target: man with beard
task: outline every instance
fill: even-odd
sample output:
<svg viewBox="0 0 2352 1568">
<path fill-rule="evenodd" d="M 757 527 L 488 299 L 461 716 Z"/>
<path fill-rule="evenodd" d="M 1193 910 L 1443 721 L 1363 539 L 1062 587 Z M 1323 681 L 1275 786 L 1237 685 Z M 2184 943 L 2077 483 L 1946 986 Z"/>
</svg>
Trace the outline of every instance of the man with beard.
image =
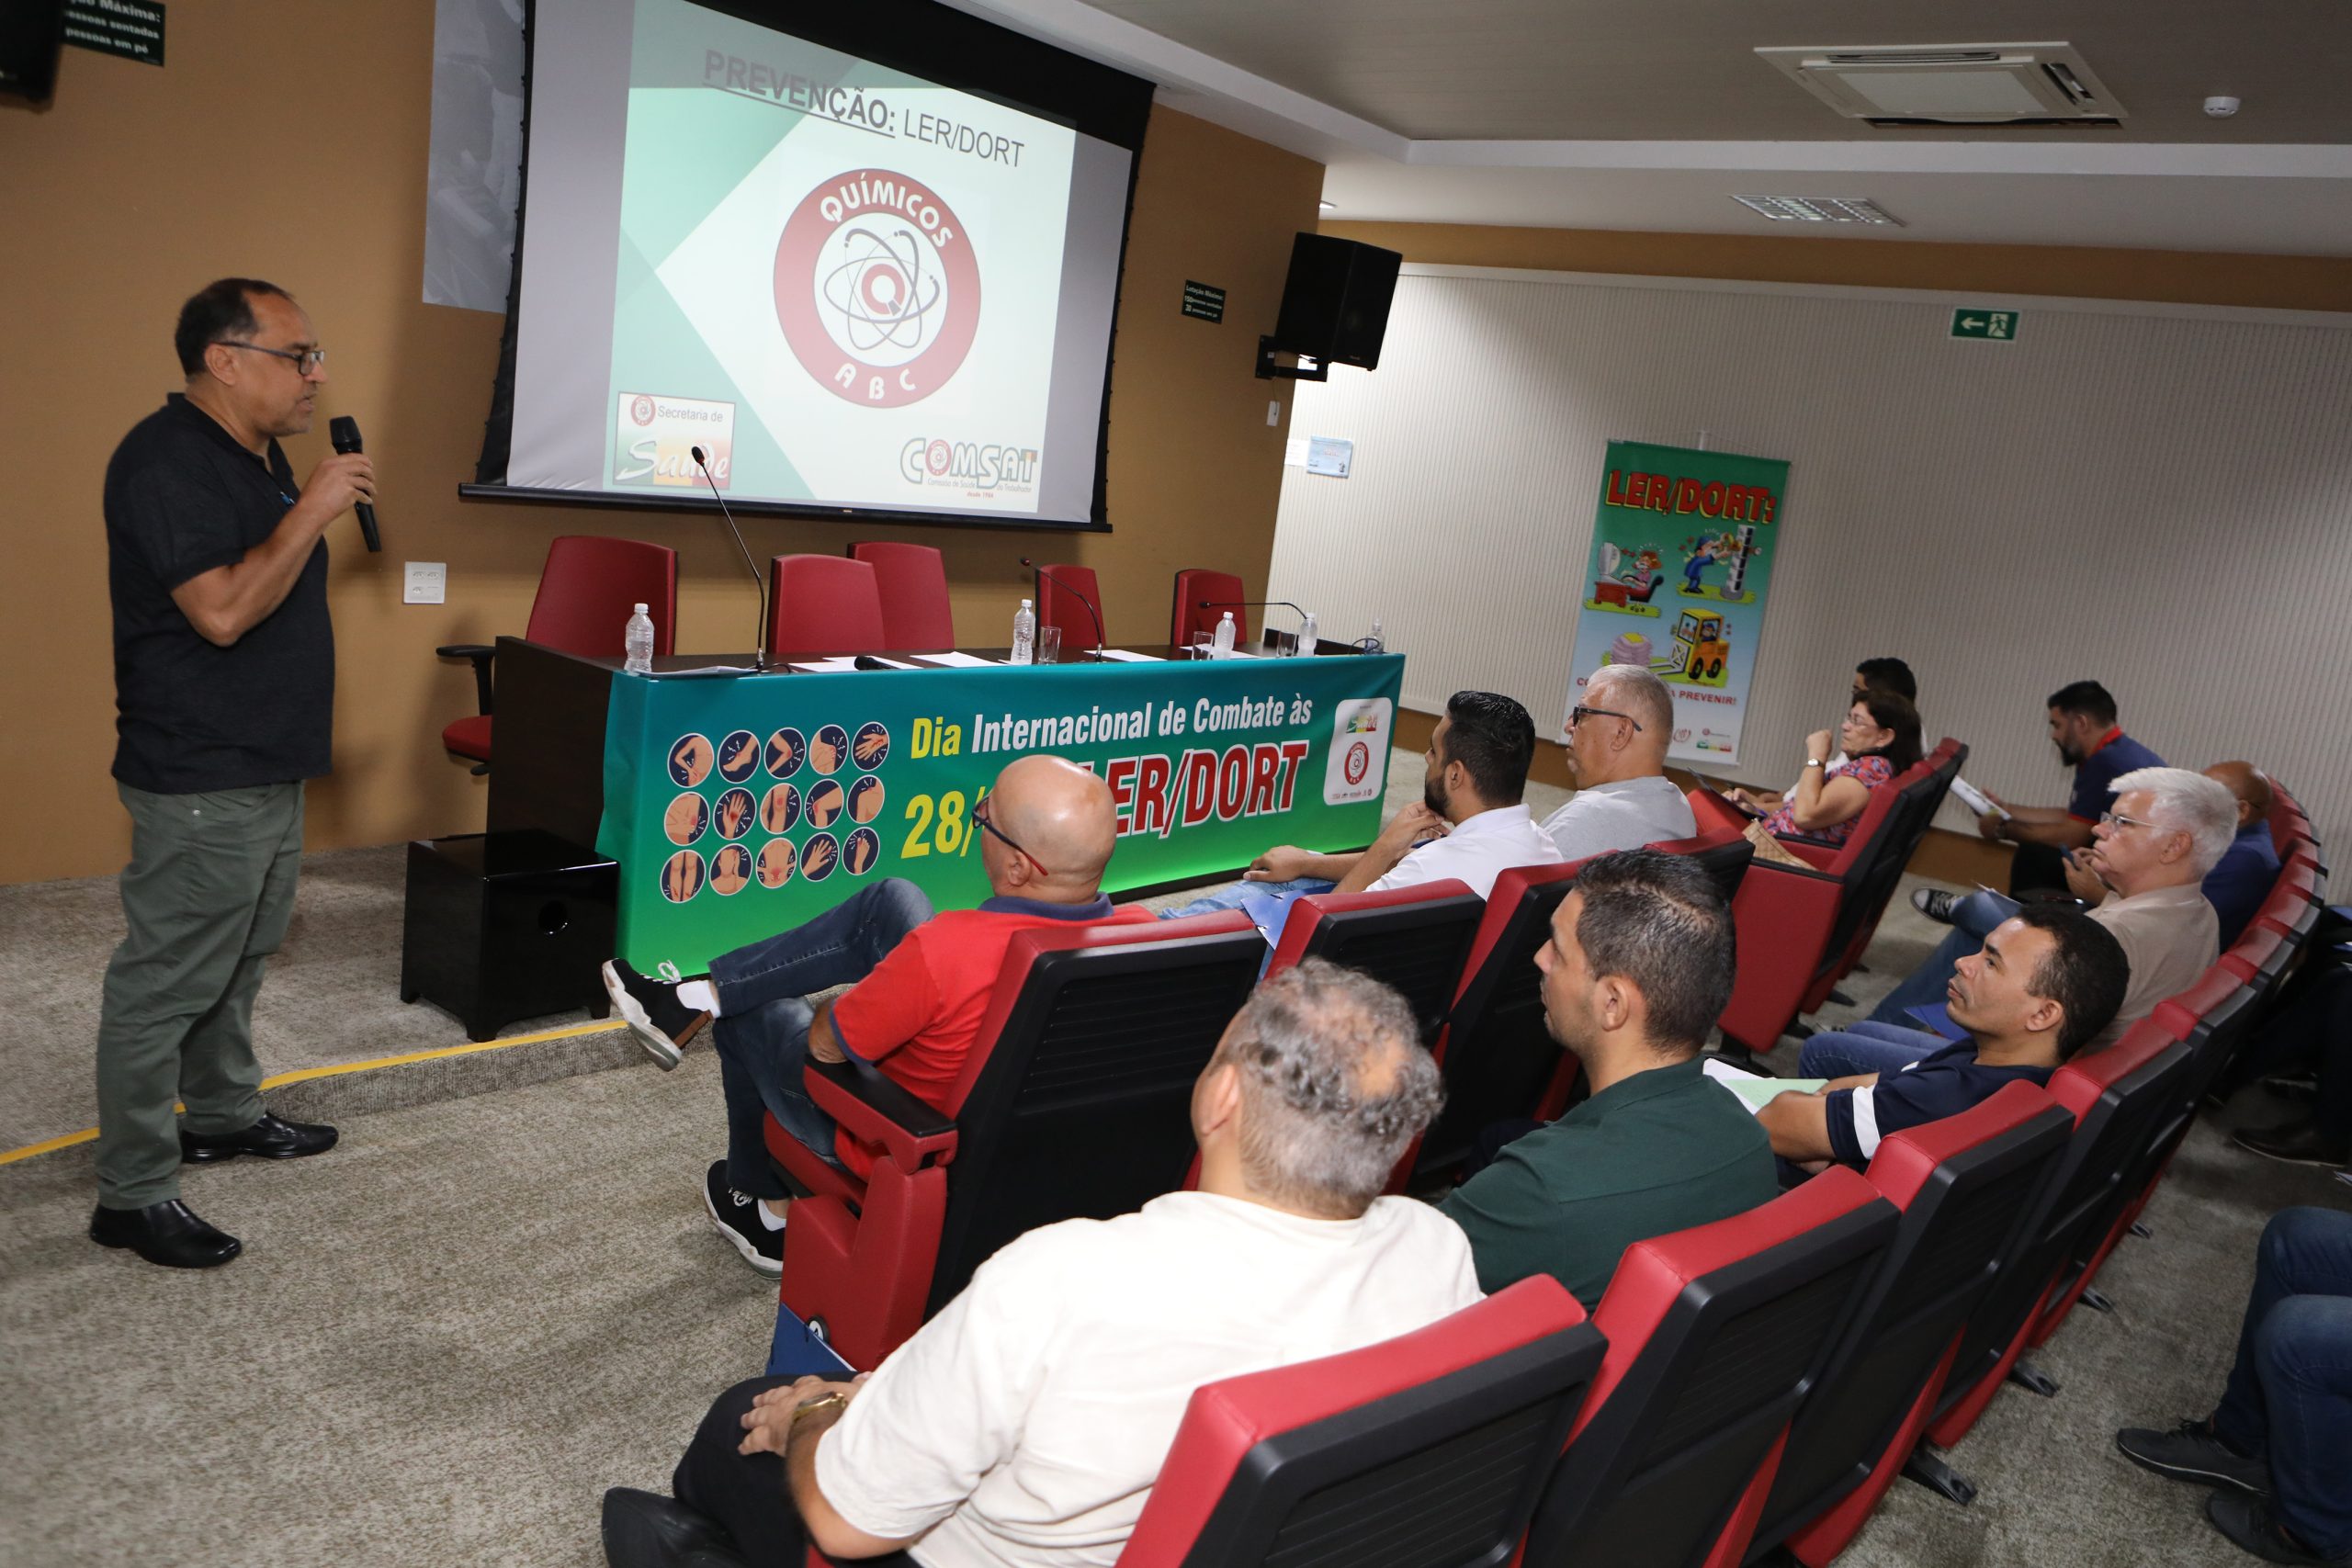
<svg viewBox="0 0 2352 1568">
<path fill-rule="evenodd" d="M 2075 770 L 2073 791 L 2064 807 L 2020 807 L 1991 796 L 2009 816 L 1987 812 L 1979 821 L 1980 835 L 1991 841 L 2007 841 L 2019 846 L 2011 865 L 2011 895 L 2044 889 L 2064 891 L 2067 886 L 2065 852 L 2089 847 L 2097 822 L 2115 803 L 2114 781 L 2126 773 L 2164 765 L 2164 759 L 2120 730 L 2115 699 L 2098 682 L 2086 680 L 2069 683 L 2047 698 L 2048 734 L 2063 762 Z M 1951 896 L 1914 897 L 1922 911 L 1939 920 L 1949 920 Z"/>
<path fill-rule="evenodd" d="M 1729 997 L 1735 975 L 1735 932 L 1728 906 L 1708 874 L 1693 861 L 1657 851 L 1636 850 L 1593 858 L 1555 913 L 1549 941 L 1537 955 L 1547 1030 L 1579 1063 L 1590 1094 L 1557 1121 L 1518 1136 L 1438 1206 L 1468 1235 L 1480 1285 L 1490 1293 L 1536 1273 L 1550 1273 L 1592 1311 L 1626 1248 L 1645 1239 L 1729 1217 L 1772 1199 L 1780 1191 L 1769 1140 L 1738 1098 L 1706 1078 L 1699 1052 Z"/>
<path fill-rule="evenodd" d="M 1289 898 L 1321 892 L 1385 891 L 1453 877 L 1484 899 L 1503 870 L 1517 866 L 1559 863 L 1562 855 L 1551 838 L 1535 824 L 1522 796 L 1534 746 L 1533 722 L 1521 703 L 1495 693 L 1455 692 L 1428 746 L 1424 800 L 1397 811 L 1369 847 L 1360 852 L 1324 854 L 1285 844 L 1271 849 L 1253 861 L 1241 882 L 1160 915 L 1169 919 L 1229 908 L 1249 908 L 1271 938 L 1279 935 L 1281 908 Z"/>
</svg>

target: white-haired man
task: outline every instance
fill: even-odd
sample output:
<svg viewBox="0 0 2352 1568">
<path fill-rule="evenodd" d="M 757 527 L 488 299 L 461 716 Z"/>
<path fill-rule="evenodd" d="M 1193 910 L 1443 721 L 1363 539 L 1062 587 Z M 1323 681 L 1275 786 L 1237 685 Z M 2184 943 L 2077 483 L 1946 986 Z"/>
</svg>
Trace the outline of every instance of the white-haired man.
<svg viewBox="0 0 2352 1568">
<path fill-rule="evenodd" d="M 2110 1043 L 2164 1000 L 2195 982 L 2219 953 L 2219 921 L 2201 888 L 2201 881 L 2229 846 L 2237 828 L 2236 799 L 2222 783 L 2186 769 L 2150 766 L 2115 778 L 2117 799 L 2096 823 L 2092 845 L 2068 855 L 2068 886 L 2122 946 L 2131 967 L 2130 985 L 2112 1022 L 2084 1049 L 2092 1052 Z M 1828 1077 L 1895 1070 L 1941 1046 L 1951 1036 L 1907 1027 L 1919 1017 L 1910 1010 L 1939 1008 L 1959 960 L 1980 947 L 1982 939 L 1957 926 L 1942 944 L 1860 1025 L 1808 1041 L 1801 1060 L 1801 1076 Z"/>
<path fill-rule="evenodd" d="M 1663 682 L 1645 669 L 1610 664 L 1594 672 L 1569 715 L 1566 751 L 1577 791 L 1540 825 L 1567 862 L 1691 836 L 1697 831 L 1693 814 L 1681 789 L 1664 775 L 1673 724 L 1672 698 Z"/>
</svg>

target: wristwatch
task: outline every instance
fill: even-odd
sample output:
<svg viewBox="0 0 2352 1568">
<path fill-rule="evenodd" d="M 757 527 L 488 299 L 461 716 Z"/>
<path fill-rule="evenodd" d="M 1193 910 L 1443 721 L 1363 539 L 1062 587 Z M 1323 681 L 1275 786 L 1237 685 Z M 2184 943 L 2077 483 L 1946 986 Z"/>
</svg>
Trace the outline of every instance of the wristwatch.
<svg viewBox="0 0 2352 1568">
<path fill-rule="evenodd" d="M 1808 758 L 1804 765 L 1808 768 L 1820 768 L 1824 766 L 1823 759 Z"/>
<path fill-rule="evenodd" d="M 797 1405 L 792 1414 L 791 1426 L 796 1428 L 805 1420 L 817 1414 L 839 1409 L 848 1403 L 847 1395 L 836 1390 Z"/>
</svg>

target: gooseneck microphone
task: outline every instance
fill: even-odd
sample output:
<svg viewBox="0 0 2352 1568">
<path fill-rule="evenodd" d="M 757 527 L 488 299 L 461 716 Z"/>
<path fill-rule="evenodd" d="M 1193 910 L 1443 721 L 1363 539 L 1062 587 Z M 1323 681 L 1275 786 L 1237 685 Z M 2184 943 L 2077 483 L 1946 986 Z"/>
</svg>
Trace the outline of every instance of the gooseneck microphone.
<svg viewBox="0 0 2352 1568">
<path fill-rule="evenodd" d="M 1078 598 L 1088 610 L 1097 631 L 1097 642 L 1094 652 L 1095 660 L 1100 662 L 1105 643 L 1102 620 L 1092 600 L 1071 584 L 1057 578 L 1046 569 L 1035 563 L 1032 558 L 1023 557 L 1019 561 L 1023 566 L 1033 568 L 1040 578 L 1055 583 L 1057 587 Z"/>
<path fill-rule="evenodd" d="M 697 444 L 690 447 L 691 456 L 704 474 L 741 555 L 759 598 L 759 616 L 754 645 L 754 671 L 764 671 L 777 667 L 769 662 L 766 651 L 766 622 L 767 589 L 732 518 L 724 498 L 708 468 L 704 449 Z"/>
<path fill-rule="evenodd" d="M 336 415 L 330 423 L 331 444 L 338 454 L 357 454 L 362 452 L 362 439 L 355 417 Z M 355 510 L 366 547 L 372 553 L 380 553 L 380 540 L 375 509 L 372 502 L 363 500 L 356 503 Z"/>
</svg>

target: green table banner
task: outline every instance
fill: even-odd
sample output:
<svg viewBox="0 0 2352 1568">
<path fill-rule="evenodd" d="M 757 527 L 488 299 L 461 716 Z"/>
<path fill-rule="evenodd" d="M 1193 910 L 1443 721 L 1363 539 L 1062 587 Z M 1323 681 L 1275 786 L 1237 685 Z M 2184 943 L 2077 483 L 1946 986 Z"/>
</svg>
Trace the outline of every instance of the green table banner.
<svg viewBox="0 0 2352 1568">
<path fill-rule="evenodd" d="M 1113 788 L 1121 836 L 1103 886 L 1112 892 L 1228 873 L 1277 842 L 1329 851 L 1369 842 L 1379 828 L 1404 659 L 1383 656 L 753 675 L 614 678 L 609 701 L 600 849 L 620 864 L 619 952 L 638 969 L 702 973 L 712 956 L 803 922 L 880 875 L 911 879 L 942 908 L 971 908 L 989 896 L 970 813 L 1005 762 L 1046 751 L 1101 773 Z"/>
</svg>

